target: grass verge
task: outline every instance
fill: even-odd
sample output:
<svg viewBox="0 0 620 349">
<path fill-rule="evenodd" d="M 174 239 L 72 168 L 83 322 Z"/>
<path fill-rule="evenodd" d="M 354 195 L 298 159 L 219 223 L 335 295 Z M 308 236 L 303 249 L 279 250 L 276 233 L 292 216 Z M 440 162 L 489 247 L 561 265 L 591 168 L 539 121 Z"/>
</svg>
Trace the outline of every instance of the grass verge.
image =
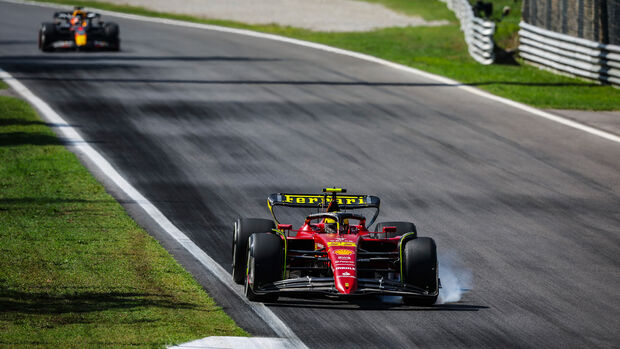
<svg viewBox="0 0 620 349">
<path fill-rule="evenodd" d="M 152 238 L 135 223 L 119 205 L 60 142 L 56 136 L 23 100 L 0 95 L 0 347 L 81 347 L 106 346 L 159 347 L 213 335 L 247 336 L 244 332 L 219 308 L 190 275 Z"/>
<path fill-rule="evenodd" d="M 201 19 L 194 16 L 164 13 L 133 6 L 108 4 L 104 2 L 59 0 L 39 0 L 45 2 L 92 7 L 114 11 L 248 29 L 311 41 L 364 53 L 454 79 L 463 83 L 477 87 L 500 96 L 541 108 L 595 110 L 620 110 L 620 90 L 608 85 L 604 85 L 551 73 L 523 63 L 519 58 L 507 64 L 480 65 L 469 56 L 463 36 L 453 14 L 438 0 L 369 0 L 409 14 L 420 13 L 427 19 L 449 19 L 452 24 L 439 27 L 422 27 L 390 28 L 361 33 L 343 33 L 315 32 L 303 29 L 273 25 L 251 25 L 230 21 Z M 516 46 L 514 31 L 520 19 L 520 1 L 514 5 L 513 13 L 504 19 L 498 29 L 496 37 L 502 45 Z M 503 4 L 514 0 L 497 0 L 493 16 L 499 16 Z"/>
<path fill-rule="evenodd" d="M 427 20 L 440 20 L 445 19 L 454 21 L 455 17 L 451 10 L 449 10 L 445 4 L 439 1 L 433 0 L 357 0 L 367 2 L 380 4 L 397 12 L 399 12 L 414 16 L 419 16 Z"/>
</svg>

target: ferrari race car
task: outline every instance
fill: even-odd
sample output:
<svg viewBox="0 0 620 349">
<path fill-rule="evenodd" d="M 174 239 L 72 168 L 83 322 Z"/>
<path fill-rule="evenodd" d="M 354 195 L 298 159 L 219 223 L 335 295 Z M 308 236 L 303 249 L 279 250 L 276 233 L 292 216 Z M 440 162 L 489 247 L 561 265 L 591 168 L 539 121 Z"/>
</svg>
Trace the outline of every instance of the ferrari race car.
<svg viewBox="0 0 620 349">
<path fill-rule="evenodd" d="M 119 28 L 117 24 L 112 22 L 102 22 L 100 14 L 85 11 L 80 7 L 76 7 L 73 12 L 56 12 L 54 15 L 54 22 L 44 22 L 39 30 L 38 43 L 40 50 L 47 52 L 56 49 L 98 49 L 116 51 L 120 50 Z"/>
<path fill-rule="evenodd" d="M 370 295 L 389 295 L 402 296 L 404 304 L 433 305 L 437 299 L 440 285 L 435 241 L 429 237 L 418 237 L 415 225 L 410 222 L 384 222 L 376 224 L 374 231 L 368 230 L 379 214 L 380 198 L 368 195 L 346 195 L 346 189 L 325 188 L 322 194 L 293 194 L 277 193 L 268 196 L 268 207 L 274 219 L 240 218 L 235 222 L 232 240 L 232 277 L 236 283 L 243 284 L 246 297 L 251 301 L 274 302 L 280 295 L 295 296 L 333 296 L 341 298 Z M 276 216 L 275 209 L 280 210 L 284 207 L 303 208 L 317 212 L 308 215 L 297 230 L 290 224 L 281 224 Z M 367 222 L 366 217 L 356 212 L 364 211 L 373 210 L 375 215 Z"/>
</svg>

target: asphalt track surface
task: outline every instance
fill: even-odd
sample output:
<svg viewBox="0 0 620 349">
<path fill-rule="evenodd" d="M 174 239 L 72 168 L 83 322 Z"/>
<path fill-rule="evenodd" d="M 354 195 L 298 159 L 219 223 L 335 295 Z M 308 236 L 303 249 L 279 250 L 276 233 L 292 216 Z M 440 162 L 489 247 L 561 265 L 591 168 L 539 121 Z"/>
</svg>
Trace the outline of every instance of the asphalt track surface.
<svg viewBox="0 0 620 349">
<path fill-rule="evenodd" d="M 314 192 L 327 185 L 346 186 L 350 192 L 382 196 L 382 219 L 414 219 L 421 234 L 436 238 L 441 257 L 454 259 L 461 268 L 473 272 L 473 286 L 459 303 L 422 308 L 370 301 L 354 302 L 286 299 L 269 306 L 311 348 L 371 347 L 388 348 L 431 347 L 615 347 L 620 339 L 620 145 L 433 81 L 361 60 L 284 43 L 217 32 L 119 19 L 123 49 L 120 53 L 76 52 L 44 54 L 36 49 L 36 32 L 40 22 L 52 16 L 51 9 L 0 2 L 0 67 L 13 75 L 64 117 L 136 187 L 174 223 L 222 266 L 229 268 L 232 221 L 239 216 L 267 217 L 266 196 L 272 192 Z M 102 180 L 134 217 L 177 257 L 241 326 L 255 335 L 270 336 L 274 333 L 239 300 L 177 246 L 163 238 L 157 227 L 112 185 Z"/>
</svg>

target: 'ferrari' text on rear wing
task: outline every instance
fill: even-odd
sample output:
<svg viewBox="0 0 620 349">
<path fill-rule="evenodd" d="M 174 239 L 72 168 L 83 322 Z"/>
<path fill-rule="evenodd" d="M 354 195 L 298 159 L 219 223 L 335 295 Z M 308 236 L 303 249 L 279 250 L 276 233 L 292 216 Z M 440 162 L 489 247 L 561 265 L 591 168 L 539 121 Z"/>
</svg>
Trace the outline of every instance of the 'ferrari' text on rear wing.
<svg viewBox="0 0 620 349">
<path fill-rule="evenodd" d="M 301 207 L 316 208 L 329 205 L 332 200 L 332 197 L 328 195 L 316 194 L 299 194 L 278 193 L 269 195 L 268 200 L 270 206 L 279 206 Z M 341 209 L 379 208 L 380 200 L 377 196 L 363 195 L 337 195 L 336 198 L 337 202 Z"/>
<path fill-rule="evenodd" d="M 333 200 L 336 200 L 338 210 L 345 210 L 371 208 L 376 209 L 375 213 L 368 225 L 370 226 L 376 219 L 379 213 L 380 199 L 379 197 L 368 195 L 340 195 L 336 194 L 335 189 L 331 189 L 324 190 L 326 194 L 303 194 L 281 193 L 275 193 L 268 196 L 268 206 L 275 222 L 280 224 L 274 212 L 274 207 L 278 206 L 291 207 L 295 207 L 314 208 L 319 209 L 328 207 Z M 328 196 L 327 192 L 332 192 Z"/>
</svg>

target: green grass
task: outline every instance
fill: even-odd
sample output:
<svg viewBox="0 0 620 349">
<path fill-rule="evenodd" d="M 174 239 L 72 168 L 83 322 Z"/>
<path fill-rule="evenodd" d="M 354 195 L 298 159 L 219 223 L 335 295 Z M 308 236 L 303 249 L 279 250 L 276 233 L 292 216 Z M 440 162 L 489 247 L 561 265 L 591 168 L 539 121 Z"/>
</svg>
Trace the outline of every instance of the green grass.
<svg viewBox="0 0 620 349">
<path fill-rule="evenodd" d="M 75 155 L 66 150 L 54 134 L 24 101 L 0 95 L 0 347 L 14 348 L 49 347 L 73 347 L 86 348 L 97 346 L 161 347 L 213 335 L 247 336 L 244 332 L 222 311 L 187 272 L 151 237 L 136 224 L 79 162 Z"/>
<path fill-rule="evenodd" d="M 449 10 L 444 3 L 434 0 L 357 0 L 367 2 L 380 4 L 395 11 L 414 16 L 420 16 L 426 20 L 448 20 L 456 22 L 457 20 L 452 11 Z"/>
<path fill-rule="evenodd" d="M 186 15 L 168 14 L 133 6 L 117 5 L 88 1 L 48 0 L 55 3 L 94 7 L 108 10 L 241 28 L 281 35 L 325 44 L 371 55 L 451 78 L 480 88 L 497 95 L 541 108 L 596 110 L 620 110 L 620 89 L 592 82 L 551 73 L 525 64 L 519 58 L 511 64 L 497 64 L 485 66 L 479 64 L 469 57 L 463 37 L 456 22 L 450 25 L 438 27 L 422 27 L 390 28 L 361 33 L 339 33 L 315 32 L 303 29 L 273 25 L 252 25 L 222 20 L 208 20 Z M 410 14 L 419 13 L 429 19 L 455 18 L 444 4 L 436 0 L 369 0 Z M 516 47 L 515 29 L 521 17 L 521 0 L 515 3 L 511 0 L 495 0 L 493 17 L 499 17 L 504 4 L 509 4 L 513 10 L 498 26 L 496 37 L 502 47 L 510 49 Z"/>
<path fill-rule="evenodd" d="M 318 33 L 299 31 L 292 36 L 301 38 L 372 55 L 430 72 L 449 77 L 463 83 L 473 85 L 497 95 L 505 97 L 542 108 L 607 110 L 620 108 L 620 90 L 609 86 L 604 86 L 543 71 L 528 65 L 496 65 L 482 66 L 469 57 L 465 43 L 455 24 L 451 26 L 414 28 L 390 28 L 367 33 L 345 33 L 336 35 L 325 33 Z"/>
<path fill-rule="evenodd" d="M 484 2 L 489 2 L 493 3 L 493 13 L 489 19 L 496 22 L 496 26 L 495 41 L 499 47 L 510 50 L 516 48 L 518 44 L 518 37 L 517 33 L 519 29 L 518 25 L 521 19 L 523 0 L 487 0 Z M 420 16 L 427 20 L 448 20 L 454 23 L 459 23 L 453 12 L 447 8 L 446 4 L 436 0 L 357 0 L 380 4 L 393 10 L 407 14 Z M 510 7 L 510 13 L 506 17 L 502 16 L 502 12 L 505 6 Z M 477 0 L 469 0 L 473 7 Z"/>
</svg>

